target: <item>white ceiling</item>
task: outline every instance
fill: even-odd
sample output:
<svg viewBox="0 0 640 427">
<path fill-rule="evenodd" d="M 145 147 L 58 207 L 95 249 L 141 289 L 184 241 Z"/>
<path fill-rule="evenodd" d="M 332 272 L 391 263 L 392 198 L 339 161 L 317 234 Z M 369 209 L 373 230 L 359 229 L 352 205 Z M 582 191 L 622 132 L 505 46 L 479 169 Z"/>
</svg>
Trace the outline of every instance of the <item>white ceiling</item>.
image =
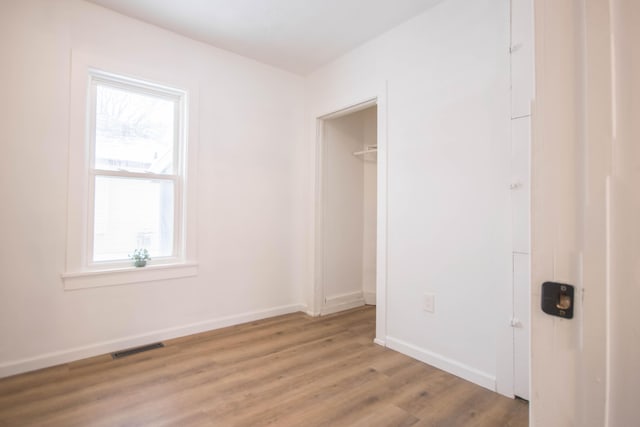
<svg viewBox="0 0 640 427">
<path fill-rule="evenodd" d="M 299 74 L 305 75 L 355 47 L 424 11 L 442 0 L 88 0 L 94 3 L 124 14 L 259 61 Z"/>
</svg>

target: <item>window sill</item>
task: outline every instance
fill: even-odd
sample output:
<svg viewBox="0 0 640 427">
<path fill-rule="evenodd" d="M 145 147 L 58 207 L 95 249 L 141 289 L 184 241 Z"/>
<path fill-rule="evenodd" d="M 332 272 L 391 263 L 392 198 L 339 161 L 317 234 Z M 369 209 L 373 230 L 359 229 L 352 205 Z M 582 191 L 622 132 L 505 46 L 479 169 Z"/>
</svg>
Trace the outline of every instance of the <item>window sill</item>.
<svg viewBox="0 0 640 427">
<path fill-rule="evenodd" d="M 156 281 L 196 276 L 198 272 L 198 264 L 195 262 L 189 262 L 178 264 L 152 265 L 140 268 L 132 267 L 63 273 L 62 278 L 65 290 L 73 290 L 109 286 L 113 286 L 152 281 Z"/>
</svg>

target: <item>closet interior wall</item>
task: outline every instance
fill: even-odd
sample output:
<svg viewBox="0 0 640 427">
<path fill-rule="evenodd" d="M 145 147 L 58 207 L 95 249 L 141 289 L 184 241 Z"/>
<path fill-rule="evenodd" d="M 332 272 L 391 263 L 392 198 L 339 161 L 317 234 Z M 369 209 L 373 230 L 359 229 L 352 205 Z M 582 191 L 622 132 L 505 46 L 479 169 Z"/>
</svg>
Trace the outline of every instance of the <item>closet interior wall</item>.
<svg viewBox="0 0 640 427">
<path fill-rule="evenodd" d="M 377 144 L 377 108 L 373 106 L 338 118 L 324 120 L 323 139 L 324 160 L 323 165 L 323 248 L 322 276 L 323 300 L 321 314 L 327 314 L 366 304 L 375 304 L 376 280 L 376 227 L 377 175 L 376 154 L 353 155 Z"/>
</svg>

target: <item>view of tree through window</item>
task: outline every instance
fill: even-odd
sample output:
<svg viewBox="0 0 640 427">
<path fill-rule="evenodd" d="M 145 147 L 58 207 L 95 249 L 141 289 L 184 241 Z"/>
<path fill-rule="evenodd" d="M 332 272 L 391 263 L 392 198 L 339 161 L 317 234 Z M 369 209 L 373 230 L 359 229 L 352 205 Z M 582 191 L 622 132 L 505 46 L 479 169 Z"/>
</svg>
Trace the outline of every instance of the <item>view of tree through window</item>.
<svg viewBox="0 0 640 427">
<path fill-rule="evenodd" d="M 136 87 L 106 82 L 101 80 L 94 80 L 94 169 L 93 261 L 107 261 L 124 260 L 136 248 L 147 248 L 153 257 L 166 257 L 174 255 L 174 224 L 176 205 L 176 165 L 178 113 L 179 97 Z"/>
</svg>

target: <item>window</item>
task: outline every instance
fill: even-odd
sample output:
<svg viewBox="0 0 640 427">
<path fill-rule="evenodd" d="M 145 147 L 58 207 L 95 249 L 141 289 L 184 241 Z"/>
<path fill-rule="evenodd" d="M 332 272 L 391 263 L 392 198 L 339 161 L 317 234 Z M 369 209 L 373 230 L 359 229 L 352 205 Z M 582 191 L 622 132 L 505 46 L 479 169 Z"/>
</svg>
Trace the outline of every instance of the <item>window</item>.
<svg viewBox="0 0 640 427">
<path fill-rule="evenodd" d="M 69 169 L 66 268 L 61 275 L 65 289 L 69 290 L 189 277 L 197 275 L 196 244 L 197 130 L 197 84 L 185 73 L 168 72 L 164 69 L 133 61 L 123 62 L 74 50 L 72 54 L 71 88 L 69 109 L 70 121 Z M 135 268 L 128 256 L 137 248 L 147 248 L 153 260 L 145 268 Z M 153 82 L 129 77 L 129 75 L 152 76 Z"/>
<path fill-rule="evenodd" d="M 180 190 L 182 184 L 181 173 L 183 98 L 184 94 L 179 91 L 94 72 L 90 80 L 89 138 L 90 146 L 90 194 L 88 246 L 90 253 L 89 260 L 91 264 L 124 261 L 135 248 L 147 248 L 156 262 L 180 256 L 180 220 L 181 205 Z"/>
</svg>

